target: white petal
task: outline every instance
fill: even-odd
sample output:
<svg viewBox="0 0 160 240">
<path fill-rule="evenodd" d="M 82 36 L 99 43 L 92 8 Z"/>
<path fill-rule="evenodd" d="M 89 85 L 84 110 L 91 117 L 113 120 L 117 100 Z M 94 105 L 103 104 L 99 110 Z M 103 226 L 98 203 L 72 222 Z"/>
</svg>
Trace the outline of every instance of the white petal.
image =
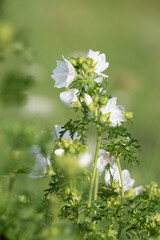
<svg viewBox="0 0 160 240">
<path fill-rule="evenodd" d="M 74 102 L 78 101 L 77 94 L 79 91 L 76 89 L 70 89 L 61 93 L 60 94 L 60 98 L 62 102 L 66 105 L 71 108 L 73 107 L 72 102 Z"/>
<path fill-rule="evenodd" d="M 78 163 L 80 167 L 86 167 L 91 163 L 92 159 L 92 155 L 90 153 L 86 152 L 87 153 L 81 154 L 81 156 L 79 158 Z"/>
<path fill-rule="evenodd" d="M 46 165 L 50 165 L 50 159 L 49 155 L 46 159 L 43 155 L 39 146 L 33 146 L 30 151 L 32 153 L 36 156 L 35 162 L 35 166 L 33 170 L 29 175 L 29 177 L 33 179 L 36 178 L 40 178 L 44 176 L 44 175 L 47 171 Z"/>
<path fill-rule="evenodd" d="M 110 98 L 107 103 L 104 107 L 100 109 L 102 113 L 102 114 L 106 114 L 113 111 L 115 107 L 117 102 L 117 98 L 115 97 L 111 98 Z"/>
<path fill-rule="evenodd" d="M 99 151 L 97 163 L 97 168 L 99 171 L 99 175 L 101 176 L 104 171 L 107 164 L 110 163 L 108 164 L 113 164 L 114 158 L 111 157 L 110 154 L 103 149 L 100 149 Z"/>
<path fill-rule="evenodd" d="M 111 113 L 109 120 L 113 123 L 109 125 L 114 127 L 118 125 L 119 127 L 121 124 L 121 122 L 125 122 L 126 120 L 125 119 L 125 115 L 124 117 L 123 111 L 119 110 L 118 106 L 116 106 Z"/>
<path fill-rule="evenodd" d="M 122 170 L 122 175 L 124 187 L 124 192 L 129 190 L 129 189 L 133 187 L 135 180 L 130 177 L 130 174 L 128 170 L 127 169 L 123 169 L 125 170 Z"/>
<path fill-rule="evenodd" d="M 98 74 L 99 72 L 99 74 L 104 71 L 108 68 L 109 64 L 110 63 L 106 62 L 106 57 L 104 53 L 102 55 L 101 53 L 98 57 L 98 61 L 95 67 L 95 68 Z"/>
<path fill-rule="evenodd" d="M 123 169 L 125 170 L 122 170 L 122 175 L 124 187 L 124 191 L 128 191 L 129 189 L 133 187 L 135 181 L 130 176 L 130 174 L 128 170 L 127 169 Z M 121 187 L 121 183 L 119 171 L 117 164 L 116 163 L 112 165 L 110 169 L 111 175 L 113 176 L 113 180 L 119 182 L 120 187 Z M 110 175 L 109 171 L 106 170 L 105 175 L 105 181 L 106 185 L 110 185 Z"/>
<path fill-rule="evenodd" d="M 143 186 L 139 186 L 135 188 L 134 188 L 136 192 L 136 196 L 140 195 L 142 193 L 142 189 L 145 188 Z"/>
<path fill-rule="evenodd" d="M 65 149 L 57 149 L 54 151 L 55 155 L 60 157 L 63 156 L 64 150 Z"/>
<path fill-rule="evenodd" d="M 93 102 L 93 101 L 90 95 L 85 93 L 84 99 L 87 106 L 89 106 L 89 104 Z"/>
<path fill-rule="evenodd" d="M 97 62 L 99 53 L 101 52 L 97 51 L 94 51 L 90 49 L 89 50 L 89 51 L 86 57 L 93 59 L 96 63 Z"/>
<path fill-rule="evenodd" d="M 74 79 L 76 73 L 74 68 L 70 62 L 63 57 L 65 62 L 66 63 L 59 61 L 57 61 L 57 66 L 53 71 L 53 75 L 51 76 L 55 81 L 55 87 L 60 88 L 64 87 L 68 87 L 70 84 Z"/>
<path fill-rule="evenodd" d="M 101 77 L 99 77 L 93 80 L 97 83 L 101 83 L 103 80 L 103 78 Z"/>
<path fill-rule="evenodd" d="M 110 169 L 111 175 L 113 176 L 113 180 L 117 181 L 117 183 L 118 181 L 120 185 L 120 179 L 119 170 L 117 164 L 116 163 L 114 164 L 113 165 Z M 105 181 L 106 185 L 110 185 L 110 178 L 111 180 L 110 174 L 108 170 L 106 170 L 105 175 Z"/>
</svg>

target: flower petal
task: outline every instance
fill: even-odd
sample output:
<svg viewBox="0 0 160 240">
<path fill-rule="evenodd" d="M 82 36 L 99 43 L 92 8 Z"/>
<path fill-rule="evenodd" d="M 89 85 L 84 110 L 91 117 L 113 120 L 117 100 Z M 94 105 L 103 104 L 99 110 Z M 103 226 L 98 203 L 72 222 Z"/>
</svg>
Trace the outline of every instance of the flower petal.
<svg viewBox="0 0 160 240">
<path fill-rule="evenodd" d="M 72 105 L 72 102 L 74 102 L 78 101 L 77 94 L 79 91 L 76 89 L 70 89 L 61 93 L 60 94 L 60 98 L 63 103 L 67 106 L 71 108 L 75 106 Z"/>
</svg>

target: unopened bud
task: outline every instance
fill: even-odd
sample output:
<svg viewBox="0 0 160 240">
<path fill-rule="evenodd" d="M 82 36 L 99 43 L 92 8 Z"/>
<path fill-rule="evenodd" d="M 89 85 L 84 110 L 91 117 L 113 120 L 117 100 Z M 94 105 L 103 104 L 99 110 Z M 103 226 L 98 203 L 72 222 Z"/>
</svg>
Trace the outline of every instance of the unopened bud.
<svg viewBox="0 0 160 240">
<path fill-rule="evenodd" d="M 77 59 L 77 61 L 80 65 L 81 64 L 84 62 L 84 58 L 81 56 L 80 55 Z"/>
<path fill-rule="evenodd" d="M 132 188 L 130 189 L 129 190 L 125 192 L 125 198 L 129 200 L 131 200 L 135 198 L 136 194 L 136 190 Z"/>
<path fill-rule="evenodd" d="M 104 106 L 107 104 L 108 100 L 108 98 L 106 97 L 102 97 L 100 101 L 101 105 Z"/>
<path fill-rule="evenodd" d="M 124 116 L 127 117 L 125 118 L 129 120 L 133 118 L 133 112 L 124 112 Z"/>
<path fill-rule="evenodd" d="M 101 115 L 101 117 L 100 118 L 102 122 L 106 122 L 109 121 L 110 115 L 112 113 L 109 113 Z"/>
<path fill-rule="evenodd" d="M 78 65 L 77 64 L 76 60 L 74 59 L 70 59 L 69 62 L 74 66 Z"/>
<path fill-rule="evenodd" d="M 82 63 L 82 68 L 85 72 L 89 70 L 89 68 L 88 64 L 84 63 Z"/>
<path fill-rule="evenodd" d="M 90 95 L 89 94 L 85 94 L 84 99 L 86 105 L 89 106 L 91 104 L 89 103 L 93 103 L 93 101 Z"/>
<path fill-rule="evenodd" d="M 79 108 L 81 107 L 81 105 L 79 101 L 75 101 L 77 102 L 73 102 L 71 103 L 74 107 Z"/>
</svg>

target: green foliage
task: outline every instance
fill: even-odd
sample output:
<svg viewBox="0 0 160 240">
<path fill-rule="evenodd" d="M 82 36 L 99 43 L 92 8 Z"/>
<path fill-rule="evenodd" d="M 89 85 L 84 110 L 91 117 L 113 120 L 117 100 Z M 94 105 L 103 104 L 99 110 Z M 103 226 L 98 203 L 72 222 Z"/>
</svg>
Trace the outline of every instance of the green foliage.
<svg viewBox="0 0 160 240">
<path fill-rule="evenodd" d="M 4 104 L 8 106 L 11 105 L 15 106 L 19 105 L 19 106 L 23 105 L 26 101 L 27 97 L 26 93 L 29 88 L 33 85 L 33 77 L 19 73 L 15 72 L 11 72 L 7 74 L 3 80 L 1 85 L 0 98 L 3 103 Z"/>
</svg>

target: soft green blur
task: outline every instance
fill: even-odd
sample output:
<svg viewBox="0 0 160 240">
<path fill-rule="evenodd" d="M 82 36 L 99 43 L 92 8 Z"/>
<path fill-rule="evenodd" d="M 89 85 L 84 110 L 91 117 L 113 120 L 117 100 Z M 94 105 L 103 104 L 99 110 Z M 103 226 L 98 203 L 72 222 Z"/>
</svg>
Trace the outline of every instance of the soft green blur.
<svg viewBox="0 0 160 240">
<path fill-rule="evenodd" d="M 52 131 L 55 124 L 64 124 L 74 114 L 73 110 L 69 109 L 60 102 L 59 95 L 61 90 L 54 88 L 54 81 L 50 76 L 53 70 L 56 66 L 56 60 L 62 60 L 62 53 L 66 58 L 79 54 L 85 55 L 89 48 L 105 53 L 110 66 L 106 72 L 109 76 L 110 83 L 108 91 L 114 96 L 118 97 L 119 103 L 125 107 L 127 111 L 134 111 L 135 124 L 129 127 L 134 137 L 138 139 L 142 148 L 139 154 L 140 163 L 140 167 L 133 167 L 131 170 L 132 177 L 136 180 L 136 185 L 142 184 L 146 184 L 152 180 L 160 182 L 159 166 L 160 150 L 159 144 L 160 138 L 160 106 L 159 102 L 160 84 L 160 40 L 160 0 L 141 0 L 129 1 L 123 0 L 119 1 L 95 0 L 82 1 L 70 0 L 16 0 L 12 1 L 0 0 L 0 82 L 1 90 L 6 88 L 5 84 L 8 80 L 8 95 L 11 96 L 8 101 L 2 96 L 0 100 L 0 122 L 1 128 L 14 129 L 18 124 L 22 129 L 31 128 L 35 134 L 44 129 Z M 16 178 L 15 190 L 21 195 L 21 190 L 25 188 L 20 179 L 24 179 L 26 189 L 29 191 L 36 188 L 37 193 L 43 194 L 43 190 L 48 184 L 47 179 L 34 182 L 26 176 Z M 18 88 L 16 84 L 10 82 L 7 78 L 8 74 L 20 74 L 23 76 L 22 86 Z M 0 139 L 1 149 L 8 149 L 7 143 L 2 140 L 3 136 L 1 134 Z M 26 75 L 32 76 L 33 82 L 29 83 L 24 80 Z M 4 165 L 3 160 L 5 157 L 2 150 L 0 166 Z M 127 163 L 123 165 L 128 167 Z M 27 162 L 31 162 L 30 158 Z"/>
</svg>

